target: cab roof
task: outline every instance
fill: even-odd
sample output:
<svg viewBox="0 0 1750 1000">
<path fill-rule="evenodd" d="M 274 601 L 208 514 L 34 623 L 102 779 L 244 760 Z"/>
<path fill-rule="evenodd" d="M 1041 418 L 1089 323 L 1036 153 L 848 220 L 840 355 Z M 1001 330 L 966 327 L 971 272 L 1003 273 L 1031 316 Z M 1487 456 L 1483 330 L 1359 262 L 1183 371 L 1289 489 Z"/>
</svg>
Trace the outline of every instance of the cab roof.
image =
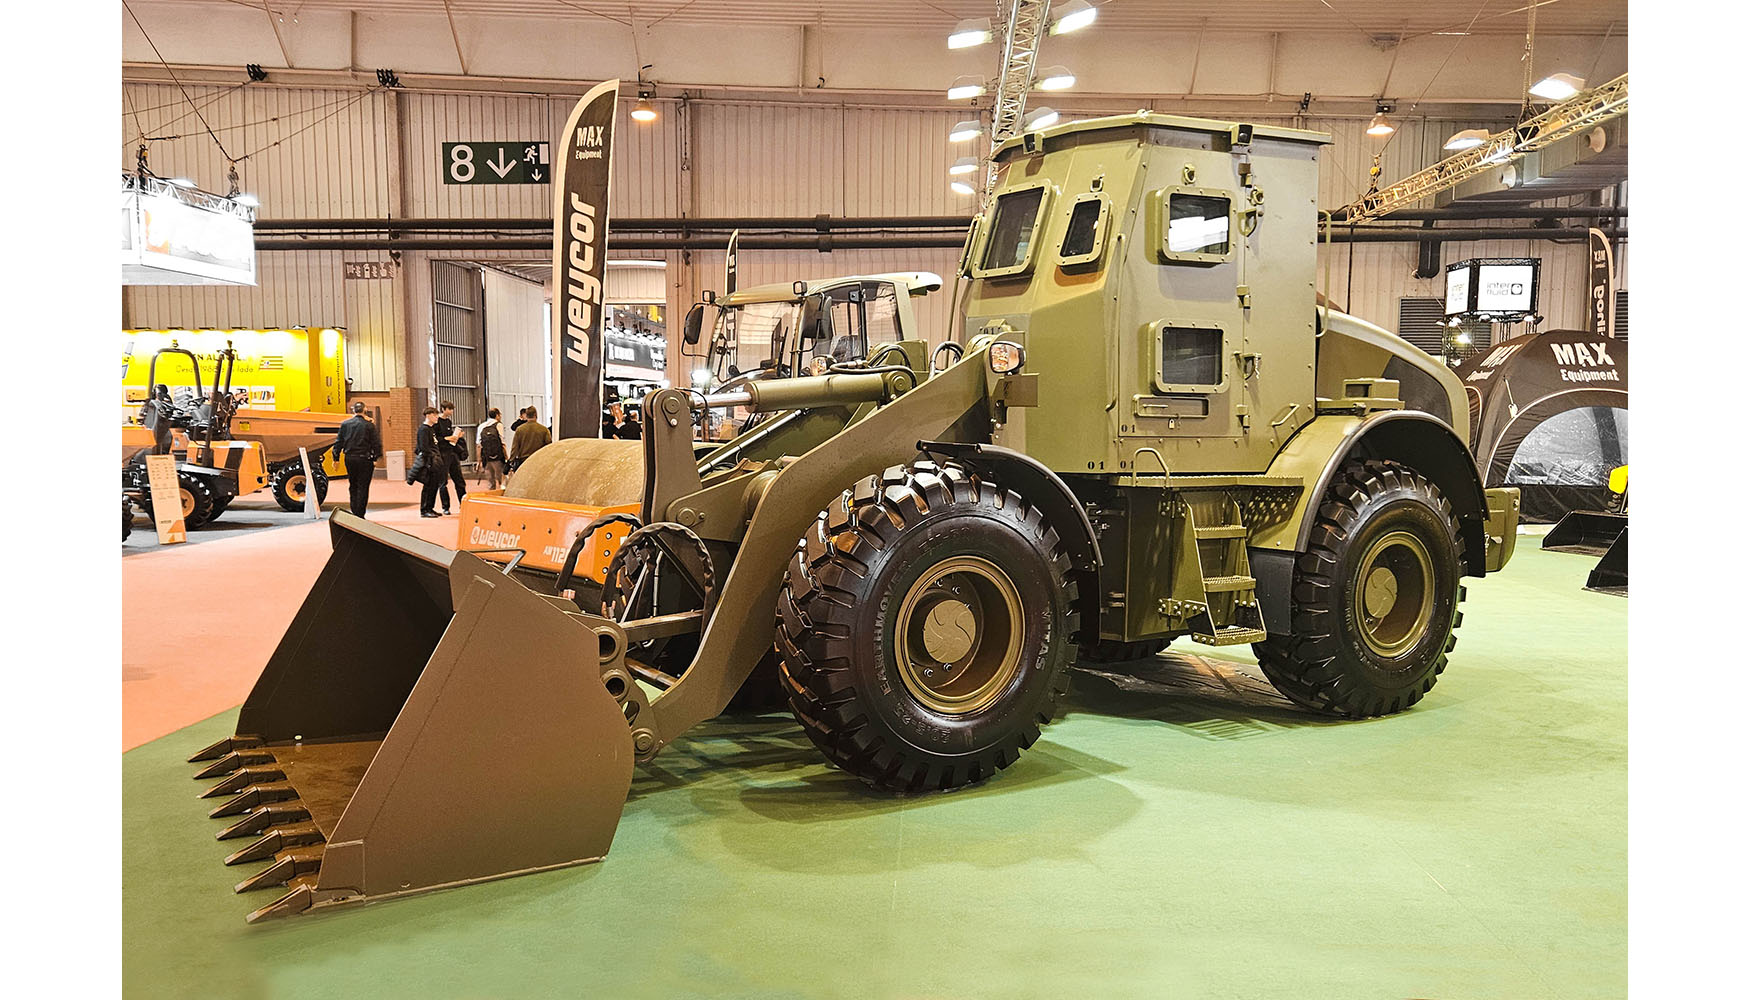
<svg viewBox="0 0 1750 1000">
<path fill-rule="evenodd" d="M 1255 137 L 1302 142 L 1312 144 L 1329 144 L 1332 138 L 1328 133 L 1270 125 L 1263 125 L 1165 114 L 1143 110 L 1130 114 L 1068 121 L 1014 136 L 1002 142 L 992 154 L 993 161 L 1011 150 L 1020 149 L 1027 135 L 1032 134 L 1047 140 L 1076 133 L 1153 127 L 1231 136 L 1235 128 L 1242 124 L 1248 124 Z"/>
<path fill-rule="evenodd" d="M 939 275 L 929 272 L 891 272 L 875 274 L 840 276 L 796 282 L 767 284 L 742 288 L 730 294 L 719 297 L 718 304 L 724 306 L 736 306 L 754 303 L 796 301 L 805 295 L 816 293 L 844 285 L 866 282 L 890 282 L 903 289 L 911 296 L 922 296 L 940 289 L 943 282 Z M 805 289 L 800 294 L 795 290 L 799 284 Z"/>
</svg>

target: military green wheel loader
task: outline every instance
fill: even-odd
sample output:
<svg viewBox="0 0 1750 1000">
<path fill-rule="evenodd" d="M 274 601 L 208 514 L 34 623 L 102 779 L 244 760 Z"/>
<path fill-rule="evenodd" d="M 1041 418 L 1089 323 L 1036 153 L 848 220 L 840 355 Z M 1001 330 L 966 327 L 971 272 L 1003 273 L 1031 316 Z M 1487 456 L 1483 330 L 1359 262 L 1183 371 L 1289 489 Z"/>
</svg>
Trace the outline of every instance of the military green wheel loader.
<svg viewBox="0 0 1750 1000">
<path fill-rule="evenodd" d="M 723 708 L 759 662 L 776 650 L 785 697 L 808 736 L 835 765 L 879 788 L 914 793 L 980 782 L 1015 762 L 1052 718 L 1077 652 L 1121 656 L 1184 636 L 1209 644 L 1249 643 L 1280 690 L 1307 708 L 1352 718 L 1401 711 L 1424 696 L 1447 663 L 1466 578 L 1502 568 L 1515 544 L 1517 492 L 1484 489 L 1466 447 L 1462 390 L 1442 364 L 1382 330 L 1318 305 L 1313 287 L 1318 133 L 1139 113 L 1028 132 L 997 150 L 1000 181 L 964 252 L 963 355 L 934 372 L 919 341 L 891 344 L 812 376 L 747 383 L 729 398 L 667 388 L 647 396 L 637 514 L 605 516 L 588 530 L 626 531 L 599 594 L 589 601 L 527 586 L 496 565 L 339 512 L 332 516 L 333 555 L 240 712 L 235 735 L 197 754 L 227 838 L 254 837 L 226 862 L 259 864 L 237 889 L 284 888 L 253 920 L 598 860 L 607 853 L 634 769 Z M 701 461 L 690 443 L 694 407 L 734 405 L 775 416 Z"/>
</svg>

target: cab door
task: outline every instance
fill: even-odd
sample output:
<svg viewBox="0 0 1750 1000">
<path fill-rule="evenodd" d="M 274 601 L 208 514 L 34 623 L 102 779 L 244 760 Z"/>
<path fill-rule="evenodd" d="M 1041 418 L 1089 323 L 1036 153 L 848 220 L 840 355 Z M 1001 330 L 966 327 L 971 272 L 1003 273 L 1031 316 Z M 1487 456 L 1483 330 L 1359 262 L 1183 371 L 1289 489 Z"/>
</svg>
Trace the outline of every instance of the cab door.
<svg viewBox="0 0 1750 1000">
<path fill-rule="evenodd" d="M 1174 473 L 1241 471 L 1245 464 L 1244 441 L 1249 414 L 1244 401 L 1245 319 L 1239 294 L 1244 243 L 1236 230 L 1233 197 L 1227 190 L 1172 185 L 1147 193 L 1139 233 L 1147 243 L 1129 262 L 1131 289 L 1125 322 L 1136 324 L 1135 357 L 1120 360 L 1121 410 L 1119 433 L 1140 474 L 1159 473 L 1154 464 L 1164 464 Z"/>
</svg>

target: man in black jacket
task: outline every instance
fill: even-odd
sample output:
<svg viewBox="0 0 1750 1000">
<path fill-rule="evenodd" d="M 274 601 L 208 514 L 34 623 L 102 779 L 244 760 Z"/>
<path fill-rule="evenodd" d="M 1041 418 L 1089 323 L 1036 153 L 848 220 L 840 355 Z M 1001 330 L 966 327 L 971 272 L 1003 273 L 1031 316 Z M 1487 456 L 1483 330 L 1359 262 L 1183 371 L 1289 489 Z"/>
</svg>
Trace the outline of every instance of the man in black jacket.
<svg viewBox="0 0 1750 1000">
<path fill-rule="evenodd" d="M 445 479 L 454 484 L 458 503 L 465 494 L 465 480 L 460 466 L 461 454 L 458 443 L 464 437 L 464 433 L 456 430 L 453 421 L 455 408 L 453 402 L 445 401 L 440 404 L 441 414 L 436 426 L 443 458 L 443 471 Z M 447 485 L 440 484 L 440 499 L 444 514 L 452 513 Z"/>
<path fill-rule="evenodd" d="M 439 410 L 428 406 L 423 412 L 423 422 L 418 429 L 415 464 L 410 476 L 410 482 L 416 480 L 421 483 L 420 516 L 436 518 L 441 516 L 435 508 L 439 487 L 447 479 L 447 470 L 438 433 Z"/>
<path fill-rule="evenodd" d="M 334 451 L 344 457 L 349 483 L 350 510 L 356 517 L 365 517 L 375 464 L 382 453 L 381 434 L 365 412 L 364 402 L 354 402 L 351 407 L 352 416 L 341 424 Z"/>
</svg>

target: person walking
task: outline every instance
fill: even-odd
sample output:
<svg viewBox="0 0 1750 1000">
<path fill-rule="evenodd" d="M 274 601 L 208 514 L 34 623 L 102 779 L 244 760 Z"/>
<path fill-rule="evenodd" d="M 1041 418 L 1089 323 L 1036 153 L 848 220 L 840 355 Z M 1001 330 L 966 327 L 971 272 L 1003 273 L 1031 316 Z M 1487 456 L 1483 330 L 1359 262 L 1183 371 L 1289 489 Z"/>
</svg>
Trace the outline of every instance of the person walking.
<svg viewBox="0 0 1750 1000">
<path fill-rule="evenodd" d="M 488 419 L 480 425 L 477 431 L 477 456 L 483 470 L 488 478 L 488 489 L 497 490 L 506 475 L 506 462 L 508 455 L 505 444 L 503 424 L 500 419 L 500 410 L 496 407 L 488 409 Z"/>
<path fill-rule="evenodd" d="M 511 424 L 509 428 L 514 438 L 515 431 L 524 423 L 532 418 L 534 408 L 531 406 L 519 410 L 517 418 Z"/>
<path fill-rule="evenodd" d="M 366 412 L 366 406 L 361 400 L 351 404 L 352 416 L 341 424 L 334 449 L 335 453 L 343 458 L 348 475 L 350 511 L 357 517 L 365 517 L 375 464 L 382 454 L 381 434 Z"/>
<path fill-rule="evenodd" d="M 510 452 L 510 468 L 513 473 L 535 452 L 551 443 L 552 438 L 549 429 L 536 420 L 535 407 L 531 406 L 525 410 L 527 418 L 515 431 Z"/>
<path fill-rule="evenodd" d="M 435 407 L 427 407 L 423 412 L 423 422 L 418 429 L 415 464 L 409 475 L 409 483 L 417 481 L 421 484 L 420 517 L 441 517 L 435 508 L 439 487 L 447 479 L 447 470 L 442 452 L 442 440 L 438 435 L 439 412 Z"/>
<path fill-rule="evenodd" d="M 439 495 L 443 514 L 451 514 L 451 507 L 448 484 L 454 483 L 457 503 L 467 493 L 460 463 L 466 447 L 461 444 L 465 436 L 464 432 L 456 430 L 453 421 L 455 408 L 453 402 L 445 401 L 440 404 L 440 417 L 436 425 L 443 459 L 444 482 L 440 486 Z"/>
</svg>

